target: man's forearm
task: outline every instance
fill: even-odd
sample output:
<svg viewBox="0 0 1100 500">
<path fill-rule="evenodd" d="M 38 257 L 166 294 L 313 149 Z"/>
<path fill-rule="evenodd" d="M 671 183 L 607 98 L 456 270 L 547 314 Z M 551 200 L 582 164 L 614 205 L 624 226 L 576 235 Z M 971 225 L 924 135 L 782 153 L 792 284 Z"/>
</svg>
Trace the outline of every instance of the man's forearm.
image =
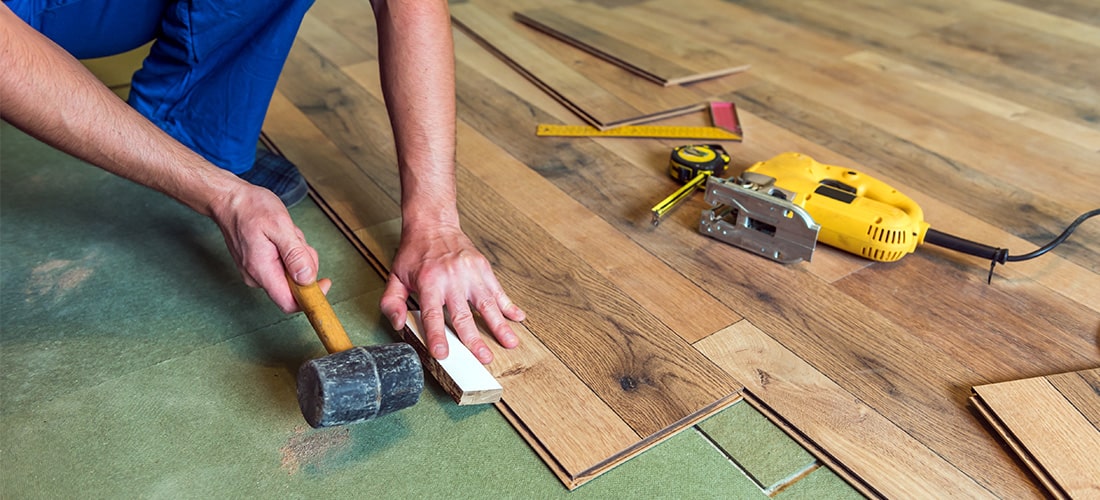
<svg viewBox="0 0 1100 500">
<path fill-rule="evenodd" d="M 382 85 L 394 133 L 402 183 L 402 213 L 406 227 L 419 224 L 419 219 L 431 217 L 431 224 L 449 224 L 458 226 L 454 180 L 455 134 L 454 59 L 450 20 L 446 2 L 439 0 L 405 1 L 373 0 L 378 24 Z"/>
</svg>

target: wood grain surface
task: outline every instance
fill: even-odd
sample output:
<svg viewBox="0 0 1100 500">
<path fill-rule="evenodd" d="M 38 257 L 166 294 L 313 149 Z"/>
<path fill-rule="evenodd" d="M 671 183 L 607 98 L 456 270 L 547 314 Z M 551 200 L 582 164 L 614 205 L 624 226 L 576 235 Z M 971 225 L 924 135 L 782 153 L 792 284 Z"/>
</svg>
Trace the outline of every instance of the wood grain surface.
<svg viewBox="0 0 1100 500">
<path fill-rule="evenodd" d="M 676 25 L 660 27 L 642 25 L 620 15 L 622 11 L 604 8 L 593 4 L 563 2 L 553 7 L 517 12 L 515 16 L 520 22 L 553 36 L 664 86 L 684 84 L 734 73 L 748 69 L 746 65 L 697 41 L 693 33 Z"/>
<path fill-rule="evenodd" d="M 1100 12 L 1091 2 L 798 0 L 589 0 L 643 33 L 681 25 L 712 51 L 752 66 L 744 73 L 666 88 L 517 22 L 514 13 L 571 4 L 552 0 L 454 2 L 458 120 L 457 173 L 463 227 L 491 262 L 509 295 L 528 311 L 517 350 L 496 348 L 491 370 L 505 388 L 500 409 L 568 488 L 577 486 L 743 395 L 867 495 L 878 496 L 1039 497 L 1044 488 L 968 403 L 972 386 L 1100 367 L 1100 221 L 1085 222 L 1063 245 L 1037 259 L 997 266 L 991 284 L 986 283 L 990 262 L 926 245 L 897 263 L 875 263 L 820 245 L 812 262 L 783 266 L 698 234 L 702 196 L 688 200 L 655 229 L 648 208 L 678 187 L 666 171 L 673 140 L 535 137 L 537 123 L 612 123 L 717 98 L 736 102 L 746 140 L 729 148 L 733 172 L 786 151 L 798 151 L 828 164 L 845 165 L 885 181 L 920 204 L 932 228 L 1021 254 L 1049 241 L 1080 213 L 1100 206 L 1100 36 Z M 393 257 L 400 231 L 395 151 L 378 83 L 374 26 L 366 0 L 333 0 L 310 11 L 284 72 L 264 131 L 302 170 L 329 213 L 383 273 Z M 1052 379 L 1065 398 L 1089 398 L 1088 384 Z M 708 125 L 703 110 L 664 120 L 661 124 Z M 546 75 L 517 61 L 534 57 L 555 69 Z M 1100 411 L 1085 405 L 1081 418 L 1095 427 Z M 638 40 L 634 46 L 651 51 L 655 40 Z"/>
<path fill-rule="evenodd" d="M 1100 368 L 973 387 L 972 402 L 1048 489 L 1049 493 L 1056 498 L 1100 498 L 1100 462 L 1096 459 L 1100 454 L 1100 429 L 1095 418 L 1100 409 Z"/>
</svg>

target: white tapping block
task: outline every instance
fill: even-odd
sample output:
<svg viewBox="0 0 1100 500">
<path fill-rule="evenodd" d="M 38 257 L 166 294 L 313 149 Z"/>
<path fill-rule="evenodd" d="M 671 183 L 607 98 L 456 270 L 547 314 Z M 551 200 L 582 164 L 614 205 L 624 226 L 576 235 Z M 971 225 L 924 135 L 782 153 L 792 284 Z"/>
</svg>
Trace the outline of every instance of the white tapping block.
<svg viewBox="0 0 1100 500">
<path fill-rule="evenodd" d="M 419 311 L 409 311 L 406 326 L 403 331 L 404 339 L 411 344 L 419 354 L 426 370 L 437 380 L 448 394 L 460 405 L 496 403 L 501 399 L 503 388 L 480 361 L 465 347 L 449 327 L 445 330 L 449 354 L 444 360 L 438 360 L 432 357 L 426 345 Z"/>
</svg>

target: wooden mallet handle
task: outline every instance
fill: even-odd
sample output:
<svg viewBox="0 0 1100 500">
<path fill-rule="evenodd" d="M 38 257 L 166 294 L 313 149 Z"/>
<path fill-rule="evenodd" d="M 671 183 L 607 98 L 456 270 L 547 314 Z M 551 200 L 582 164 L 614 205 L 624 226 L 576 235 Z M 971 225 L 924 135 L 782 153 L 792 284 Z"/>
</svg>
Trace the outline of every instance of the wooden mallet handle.
<svg viewBox="0 0 1100 500">
<path fill-rule="evenodd" d="M 305 314 L 329 354 L 350 350 L 353 346 L 345 330 L 337 318 L 334 311 L 318 284 L 314 282 L 308 285 L 299 285 L 288 274 L 287 279 L 293 295 L 299 306 Z"/>
</svg>

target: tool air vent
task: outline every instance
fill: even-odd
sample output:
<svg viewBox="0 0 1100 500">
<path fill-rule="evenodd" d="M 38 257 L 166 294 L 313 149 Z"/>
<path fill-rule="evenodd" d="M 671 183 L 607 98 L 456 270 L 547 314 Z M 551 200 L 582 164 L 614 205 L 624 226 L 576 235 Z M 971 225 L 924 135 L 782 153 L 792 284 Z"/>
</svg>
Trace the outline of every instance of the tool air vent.
<svg viewBox="0 0 1100 500">
<path fill-rule="evenodd" d="M 865 246 L 861 248 L 861 255 L 868 259 L 880 262 L 893 262 L 902 258 L 907 253 L 903 251 L 891 251 Z"/>
<path fill-rule="evenodd" d="M 901 230 L 897 230 L 885 229 L 873 224 L 868 227 L 867 233 L 873 241 L 894 245 L 906 245 L 908 242 L 908 232 Z"/>
</svg>

